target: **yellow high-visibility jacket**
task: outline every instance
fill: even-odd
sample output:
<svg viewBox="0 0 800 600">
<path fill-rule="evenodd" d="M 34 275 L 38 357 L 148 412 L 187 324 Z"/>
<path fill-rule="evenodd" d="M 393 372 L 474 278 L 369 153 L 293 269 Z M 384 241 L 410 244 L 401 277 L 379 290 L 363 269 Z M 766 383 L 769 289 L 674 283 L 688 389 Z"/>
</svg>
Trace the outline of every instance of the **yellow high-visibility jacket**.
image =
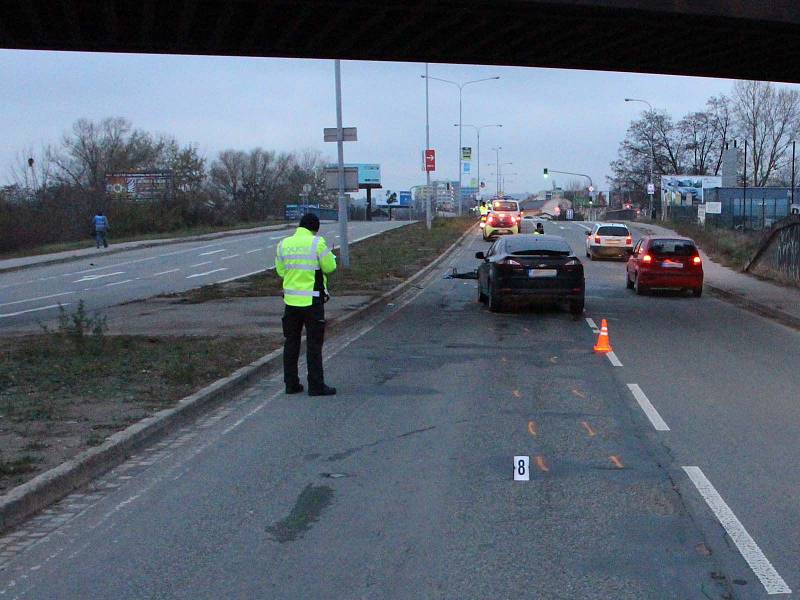
<svg viewBox="0 0 800 600">
<path fill-rule="evenodd" d="M 489 211 L 487 207 L 485 205 L 481 205 L 483 206 L 480 206 L 480 215 L 482 216 L 486 216 Z"/>
<path fill-rule="evenodd" d="M 327 289 L 327 275 L 336 270 L 336 260 L 332 250 L 328 248 L 324 238 L 303 227 L 298 227 L 293 235 L 282 240 L 277 246 L 275 266 L 277 274 L 283 279 L 284 300 L 287 305 L 299 307 L 311 306 L 316 298 L 320 298 Z M 321 278 L 317 278 L 317 271 L 321 272 Z"/>
</svg>

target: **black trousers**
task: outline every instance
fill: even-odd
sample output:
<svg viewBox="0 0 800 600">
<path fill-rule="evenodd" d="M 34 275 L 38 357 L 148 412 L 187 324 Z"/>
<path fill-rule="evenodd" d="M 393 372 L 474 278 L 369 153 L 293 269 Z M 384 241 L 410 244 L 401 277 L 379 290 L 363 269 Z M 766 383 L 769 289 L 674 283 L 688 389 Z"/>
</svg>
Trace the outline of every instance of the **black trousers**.
<svg viewBox="0 0 800 600">
<path fill-rule="evenodd" d="M 285 342 L 283 358 L 284 364 L 284 380 L 287 386 L 299 384 L 298 364 L 301 342 L 302 328 L 306 328 L 307 363 L 308 371 L 307 379 L 309 390 L 320 390 L 324 385 L 322 350 L 324 339 L 325 323 L 324 304 L 315 304 L 307 307 L 295 307 L 287 305 L 282 320 Z"/>
</svg>

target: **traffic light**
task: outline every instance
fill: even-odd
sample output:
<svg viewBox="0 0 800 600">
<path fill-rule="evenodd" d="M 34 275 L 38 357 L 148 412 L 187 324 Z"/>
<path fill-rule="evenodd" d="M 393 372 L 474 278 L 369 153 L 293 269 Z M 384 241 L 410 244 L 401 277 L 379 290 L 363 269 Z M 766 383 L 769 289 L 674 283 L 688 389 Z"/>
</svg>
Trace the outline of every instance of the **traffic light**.
<svg viewBox="0 0 800 600">
<path fill-rule="evenodd" d="M 543 173 L 544 178 L 548 178 L 549 174 L 548 173 L 548 168 L 544 168 Z"/>
</svg>

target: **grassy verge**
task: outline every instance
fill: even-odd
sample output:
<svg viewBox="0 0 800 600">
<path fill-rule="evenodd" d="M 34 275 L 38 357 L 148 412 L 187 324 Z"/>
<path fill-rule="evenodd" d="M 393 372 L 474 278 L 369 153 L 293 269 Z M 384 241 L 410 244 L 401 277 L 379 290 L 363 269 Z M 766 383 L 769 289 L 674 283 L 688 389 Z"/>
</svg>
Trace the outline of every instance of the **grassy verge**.
<svg viewBox="0 0 800 600">
<path fill-rule="evenodd" d="M 737 270 L 741 271 L 753 255 L 758 246 L 760 238 L 759 233 L 737 231 L 712 227 L 703 228 L 696 224 L 687 222 L 657 222 L 656 224 L 665 226 L 675 231 L 679 234 L 693 239 L 703 251 L 707 253 L 714 261 Z"/>
<path fill-rule="evenodd" d="M 390 289 L 432 261 L 464 233 L 468 227 L 476 223 L 473 217 L 437 219 L 429 232 L 423 223 L 416 223 L 386 232 L 353 245 L 350 249 L 351 266 L 348 270 L 340 269 L 329 278 L 329 289 L 335 295 L 377 295 Z M 281 281 L 274 271 L 267 272 L 225 284 L 218 284 L 207 286 L 176 295 L 188 302 L 199 302 L 236 297 L 253 297 L 279 295 L 281 291 Z"/>
<path fill-rule="evenodd" d="M 134 241 L 144 241 L 188 237 L 207 234 L 253 228 L 273 225 L 284 224 L 284 221 L 265 221 L 252 223 L 243 223 L 226 226 L 200 226 L 167 232 L 147 234 L 117 238 L 113 236 L 113 230 L 109 238 L 109 243 L 122 243 Z M 90 248 L 94 246 L 93 238 L 79 241 L 49 244 L 36 247 L 20 249 L 8 252 L 0 252 L 0 260 L 24 257 Z"/>
<path fill-rule="evenodd" d="M 80 331 L 71 323 L 58 331 L 18 338 L 0 339 L 0 488 L 0 494 L 92 446 L 101 444 L 109 435 L 157 411 L 174 405 L 178 400 L 276 348 L 280 341 L 276 338 L 171 338 L 104 335 L 102 323 L 93 323 L 88 319 Z"/>
</svg>

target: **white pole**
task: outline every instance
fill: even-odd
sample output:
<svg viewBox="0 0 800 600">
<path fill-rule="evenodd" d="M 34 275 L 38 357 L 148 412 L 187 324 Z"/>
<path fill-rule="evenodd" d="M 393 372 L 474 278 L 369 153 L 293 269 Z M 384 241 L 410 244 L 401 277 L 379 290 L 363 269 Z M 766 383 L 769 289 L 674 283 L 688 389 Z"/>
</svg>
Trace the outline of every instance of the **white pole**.
<svg viewBox="0 0 800 600">
<path fill-rule="evenodd" d="M 338 169 L 338 207 L 340 239 L 340 261 L 343 268 L 349 267 L 348 219 L 347 206 L 347 200 L 345 194 L 345 185 L 343 143 L 342 113 L 340 60 L 335 60 L 335 79 L 336 101 L 337 131 Z"/>
<path fill-rule="evenodd" d="M 431 208 L 431 202 L 430 198 L 431 186 L 430 172 L 427 168 L 427 162 L 423 156 L 426 172 L 426 190 L 425 195 L 426 211 L 425 215 L 426 219 L 426 226 L 429 231 L 432 227 Z M 427 62 L 425 66 L 426 71 L 425 82 L 426 112 L 426 153 L 429 148 L 430 150 L 429 121 L 429 85 L 428 70 L 429 66 Z"/>
<path fill-rule="evenodd" d="M 459 85 L 459 138 L 458 157 L 459 161 L 458 164 L 458 180 L 459 184 L 458 189 L 458 215 L 462 216 L 462 195 L 461 191 L 462 185 L 462 114 L 462 95 L 463 87 Z"/>
</svg>

